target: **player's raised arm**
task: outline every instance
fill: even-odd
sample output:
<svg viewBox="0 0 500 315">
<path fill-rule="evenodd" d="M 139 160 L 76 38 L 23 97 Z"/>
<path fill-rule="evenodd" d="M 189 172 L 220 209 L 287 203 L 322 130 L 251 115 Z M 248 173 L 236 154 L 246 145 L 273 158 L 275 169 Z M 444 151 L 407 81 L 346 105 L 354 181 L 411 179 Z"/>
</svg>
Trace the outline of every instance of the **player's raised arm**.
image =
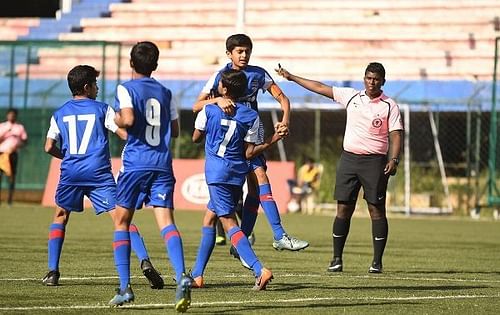
<svg viewBox="0 0 500 315">
<path fill-rule="evenodd" d="M 290 81 L 292 81 L 309 90 L 327 97 L 333 99 L 333 94 L 332 87 L 318 81 L 316 81 L 297 76 L 292 74 L 285 69 L 279 66 L 279 68 L 275 70 L 279 75 Z"/>
<path fill-rule="evenodd" d="M 284 126 L 289 126 L 290 120 L 290 102 L 288 98 L 277 84 L 273 82 L 269 87 L 267 91 L 279 102 L 283 113 L 281 124 L 286 125 Z"/>
</svg>

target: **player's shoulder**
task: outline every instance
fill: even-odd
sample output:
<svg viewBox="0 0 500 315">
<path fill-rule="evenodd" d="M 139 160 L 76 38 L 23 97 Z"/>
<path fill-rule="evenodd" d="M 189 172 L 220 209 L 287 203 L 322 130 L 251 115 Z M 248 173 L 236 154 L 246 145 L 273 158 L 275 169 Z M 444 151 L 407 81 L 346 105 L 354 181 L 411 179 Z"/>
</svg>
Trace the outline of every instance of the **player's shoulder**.
<svg viewBox="0 0 500 315">
<path fill-rule="evenodd" d="M 258 118 L 258 114 L 256 111 L 241 103 L 237 103 L 236 106 L 236 115 L 241 119 L 247 121 L 252 121 Z"/>
<path fill-rule="evenodd" d="M 204 109 L 206 114 L 210 114 L 221 113 L 222 111 L 218 105 L 213 103 L 212 103 L 204 105 Z"/>
<path fill-rule="evenodd" d="M 392 107 L 397 106 L 397 102 L 395 100 L 383 93 L 382 94 L 380 98 L 380 100 L 388 104 Z"/>
<path fill-rule="evenodd" d="M 266 70 L 262 67 L 254 65 L 247 65 L 244 70 L 246 72 L 251 73 L 266 74 L 267 72 L 267 70 Z"/>
</svg>

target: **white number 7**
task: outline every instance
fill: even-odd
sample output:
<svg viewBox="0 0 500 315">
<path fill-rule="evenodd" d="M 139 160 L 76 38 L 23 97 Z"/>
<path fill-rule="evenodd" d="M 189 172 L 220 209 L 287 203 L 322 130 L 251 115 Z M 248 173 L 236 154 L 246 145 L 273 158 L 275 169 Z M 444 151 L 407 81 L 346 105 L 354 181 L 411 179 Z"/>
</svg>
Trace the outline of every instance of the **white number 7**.
<svg viewBox="0 0 500 315">
<path fill-rule="evenodd" d="M 223 126 L 227 126 L 229 127 L 225 135 L 223 140 L 220 144 L 217 153 L 218 156 L 223 157 L 226 150 L 226 147 L 233 135 L 235 131 L 237 125 L 236 121 L 233 120 L 221 119 L 221 125 Z"/>
<path fill-rule="evenodd" d="M 70 154 L 85 154 L 87 150 L 90 138 L 95 122 L 95 114 L 87 114 L 85 115 L 80 115 L 76 116 L 74 115 L 64 116 L 62 120 L 68 124 L 69 142 L 69 150 Z M 79 148 L 78 146 L 78 140 L 76 124 L 76 120 L 81 121 L 87 121 L 81 141 Z"/>
</svg>

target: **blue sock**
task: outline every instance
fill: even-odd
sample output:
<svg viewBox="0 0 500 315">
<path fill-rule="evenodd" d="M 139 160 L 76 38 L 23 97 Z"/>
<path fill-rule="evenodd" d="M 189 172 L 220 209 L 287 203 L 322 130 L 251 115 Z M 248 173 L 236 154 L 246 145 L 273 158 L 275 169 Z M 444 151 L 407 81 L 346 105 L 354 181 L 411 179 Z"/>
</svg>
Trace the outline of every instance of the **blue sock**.
<svg viewBox="0 0 500 315">
<path fill-rule="evenodd" d="M 116 269 L 118 273 L 120 282 L 120 290 L 125 290 L 130 282 L 130 253 L 131 249 L 130 240 L 130 236 L 128 231 L 123 231 L 115 230 L 114 235 L 113 247 L 114 253 L 114 257 Z"/>
<path fill-rule="evenodd" d="M 243 207 L 243 216 L 241 220 L 241 229 L 246 236 L 250 236 L 254 228 L 256 221 L 258 213 L 259 204 L 259 200 L 253 196 L 247 195 Z"/>
<path fill-rule="evenodd" d="M 184 259 L 182 241 L 179 233 L 175 225 L 171 224 L 172 225 L 167 226 L 161 230 L 161 235 L 165 242 L 168 256 L 176 274 L 176 280 L 178 284 L 181 279 L 182 275 L 185 271 Z"/>
<path fill-rule="evenodd" d="M 270 184 L 259 185 L 260 197 L 260 201 L 269 223 L 273 231 L 275 241 L 276 240 L 280 240 L 285 232 L 281 224 L 280 216 L 278 210 L 276 203 L 273 197 Z"/>
<path fill-rule="evenodd" d="M 215 228 L 203 226 L 202 231 L 202 235 L 198 252 L 195 263 L 193 268 L 192 273 L 193 278 L 203 275 L 205 269 L 212 252 L 215 245 L 215 241 L 216 235 Z"/>
<path fill-rule="evenodd" d="M 234 226 L 231 230 L 228 231 L 228 236 L 230 237 L 232 245 L 236 248 L 238 253 L 241 257 L 252 269 L 257 277 L 261 275 L 262 265 L 258 259 L 249 242 L 248 239 L 238 226 Z"/>
<path fill-rule="evenodd" d="M 49 228 L 48 247 L 48 267 L 49 271 L 55 270 L 59 270 L 59 261 L 60 257 L 65 236 L 65 224 L 51 224 Z"/>
<path fill-rule="evenodd" d="M 134 224 L 130 224 L 129 230 L 131 245 L 132 251 L 135 253 L 139 260 L 140 263 L 144 260 L 149 259 L 149 256 L 142 237 L 141 236 L 136 225 Z"/>
</svg>

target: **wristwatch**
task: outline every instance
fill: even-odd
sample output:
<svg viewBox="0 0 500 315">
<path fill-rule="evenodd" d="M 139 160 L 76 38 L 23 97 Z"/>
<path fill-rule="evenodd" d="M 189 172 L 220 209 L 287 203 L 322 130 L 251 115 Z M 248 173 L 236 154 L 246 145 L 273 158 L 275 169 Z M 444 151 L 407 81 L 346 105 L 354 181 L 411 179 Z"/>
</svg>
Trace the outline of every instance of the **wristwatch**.
<svg viewBox="0 0 500 315">
<path fill-rule="evenodd" d="M 399 159 L 396 157 L 394 157 L 390 160 L 394 161 L 394 162 L 397 166 L 399 163 Z"/>
</svg>

